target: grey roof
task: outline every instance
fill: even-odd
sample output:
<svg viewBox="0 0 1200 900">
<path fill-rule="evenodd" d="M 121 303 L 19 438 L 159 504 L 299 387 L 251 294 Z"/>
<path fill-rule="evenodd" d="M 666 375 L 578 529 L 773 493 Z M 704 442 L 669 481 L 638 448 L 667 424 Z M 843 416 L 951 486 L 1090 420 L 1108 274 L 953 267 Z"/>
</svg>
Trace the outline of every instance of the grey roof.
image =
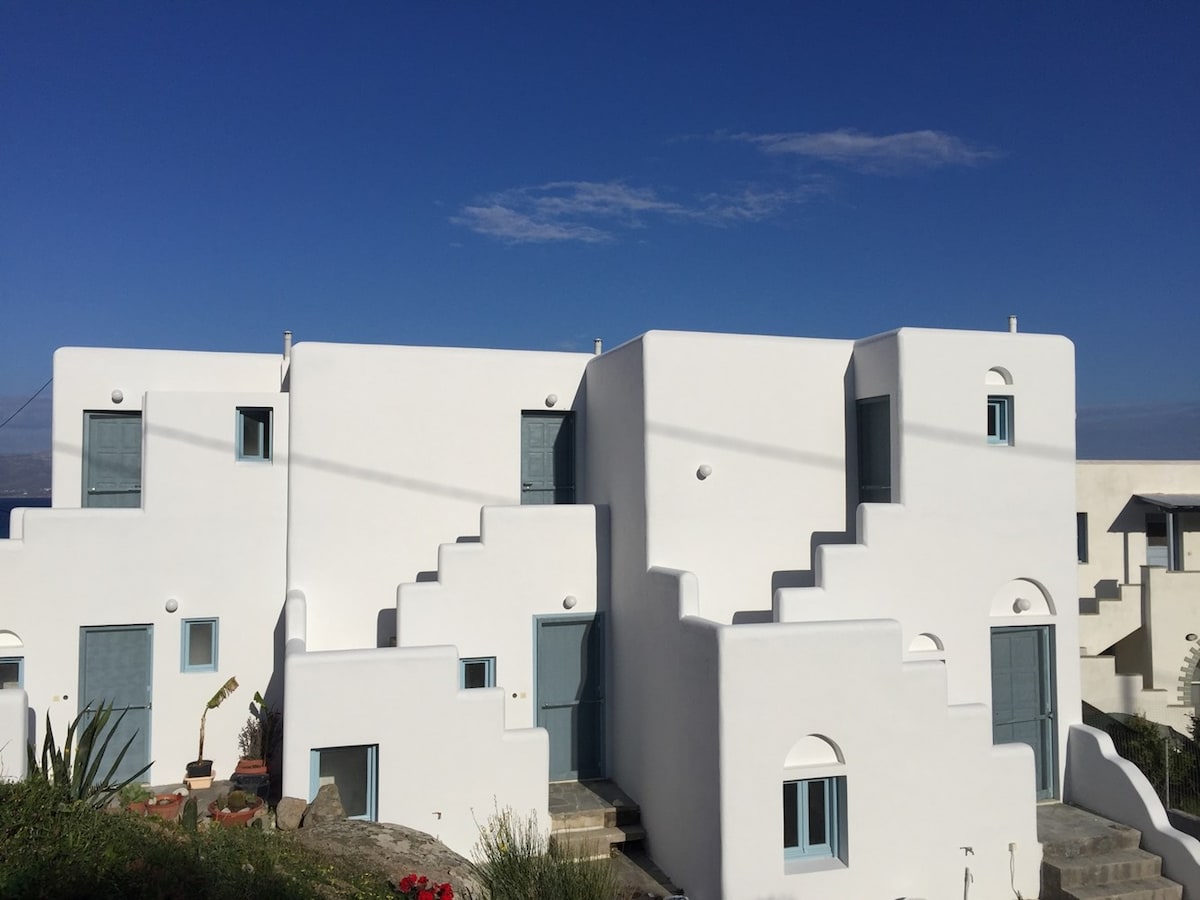
<svg viewBox="0 0 1200 900">
<path fill-rule="evenodd" d="M 1200 511 L 1200 494 L 1176 494 L 1154 493 L 1152 494 L 1134 494 L 1136 499 L 1169 511 Z"/>
</svg>

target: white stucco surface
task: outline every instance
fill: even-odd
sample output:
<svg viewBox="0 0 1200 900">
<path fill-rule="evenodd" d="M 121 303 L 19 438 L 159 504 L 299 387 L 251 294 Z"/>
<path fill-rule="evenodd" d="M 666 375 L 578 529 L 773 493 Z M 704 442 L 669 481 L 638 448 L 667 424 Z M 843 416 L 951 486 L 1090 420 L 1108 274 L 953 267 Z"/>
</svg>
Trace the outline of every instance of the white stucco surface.
<svg viewBox="0 0 1200 900">
<path fill-rule="evenodd" d="M 27 697 L 24 691 L 19 689 L 0 690 L 0 781 L 7 780 L 19 781 L 24 778 L 27 772 L 27 761 L 26 746 L 29 740 L 28 729 L 28 708 Z"/>
</svg>

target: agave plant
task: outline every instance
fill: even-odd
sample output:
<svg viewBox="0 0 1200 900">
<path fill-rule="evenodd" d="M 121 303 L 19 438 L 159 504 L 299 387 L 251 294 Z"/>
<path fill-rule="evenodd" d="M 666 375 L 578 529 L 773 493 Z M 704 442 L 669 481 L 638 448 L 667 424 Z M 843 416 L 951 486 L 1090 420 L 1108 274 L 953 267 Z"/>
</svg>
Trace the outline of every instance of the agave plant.
<svg viewBox="0 0 1200 900">
<path fill-rule="evenodd" d="M 208 701 L 202 714 L 199 736 L 199 748 L 196 762 L 201 763 L 204 759 L 204 753 L 205 725 L 207 712 L 216 708 L 239 687 L 236 677 L 231 677 Z"/>
<path fill-rule="evenodd" d="M 141 777 L 153 764 L 148 764 L 127 778 L 117 781 L 116 775 L 126 754 L 137 735 L 130 736 L 102 776 L 101 772 L 110 743 L 126 713 L 125 709 L 111 722 L 115 706 L 102 704 L 93 712 L 89 703 L 70 724 L 62 749 L 56 744 L 50 719 L 47 715 L 40 765 L 32 746 L 27 746 L 29 777 L 40 779 L 53 786 L 70 802 L 85 802 L 96 808 L 102 808 L 125 787 Z M 85 714 L 91 717 L 84 723 Z"/>
</svg>

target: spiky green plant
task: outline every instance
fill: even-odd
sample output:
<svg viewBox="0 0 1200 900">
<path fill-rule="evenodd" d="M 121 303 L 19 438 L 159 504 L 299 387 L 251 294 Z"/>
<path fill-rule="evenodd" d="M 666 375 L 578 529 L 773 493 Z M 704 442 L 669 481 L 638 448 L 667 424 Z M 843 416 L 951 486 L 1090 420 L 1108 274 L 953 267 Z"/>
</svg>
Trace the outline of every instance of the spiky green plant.
<svg viewBox="0 0 1200 900">
<path fill-rule="evenodd" d="M 216 708 L 239 687 L 236 677 L 231 677 L 208 701 L 202 714 L 199 735 L 199 746 L 197 762 L 203 761 L 203 751 L 205 735 L 205 727 L 207 712 Z"/>
<path fill-rule="evenodd" d="M 136 732 L 127 740 L 102 776 L 101 771 L 109 746 L 127 711 L 123 710 L 110 725 L 114 707 L 101 703 L 98 709 L 92 712 L 90 701 L 68 727 L 66 738 L 61 748 L 56 744 L 49 713 L 46 718 L 46 725 L 40 764 L 32 746 L 27 746 L 29 777 L 49 784 L 63 800 L 69 802 L 84 802 L 96 808 L 103 808 L 124 788 L 141 777 L 151 767 L 149 763 L 127 778 L 117 781 L 116 775 L 126 754 L 136 737 Z M 86 714 L 91 717 L 80 728 Z"/>
</svg>

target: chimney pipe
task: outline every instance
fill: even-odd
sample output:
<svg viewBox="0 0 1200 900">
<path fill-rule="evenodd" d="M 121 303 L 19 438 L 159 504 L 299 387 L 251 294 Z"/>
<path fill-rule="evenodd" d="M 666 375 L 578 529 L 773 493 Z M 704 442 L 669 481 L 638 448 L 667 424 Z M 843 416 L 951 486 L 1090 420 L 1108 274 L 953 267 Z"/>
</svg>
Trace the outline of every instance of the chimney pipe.
<svg viewBox="0 0 1200 900">
<path fill-rule="evenodd" d="M 283 354 L 283 359 L 288 362 L 290 359 L 292 344 L 292 331 L 286 329 L 283 333 L 283 341 L 284 345 Z"/>
<path fill-rule="evenodd" d="M 1017 315 L 1008 315 L 1008 327 L 1009 333 L 1017 333 L 1018 329 L 1017 322 Z"/>
<path fill-rule="evenodd" d="M 602 342 L 601 338 L 594 338 L 594 355 L 601 355 L 602 351 Z"/>
</svg>

